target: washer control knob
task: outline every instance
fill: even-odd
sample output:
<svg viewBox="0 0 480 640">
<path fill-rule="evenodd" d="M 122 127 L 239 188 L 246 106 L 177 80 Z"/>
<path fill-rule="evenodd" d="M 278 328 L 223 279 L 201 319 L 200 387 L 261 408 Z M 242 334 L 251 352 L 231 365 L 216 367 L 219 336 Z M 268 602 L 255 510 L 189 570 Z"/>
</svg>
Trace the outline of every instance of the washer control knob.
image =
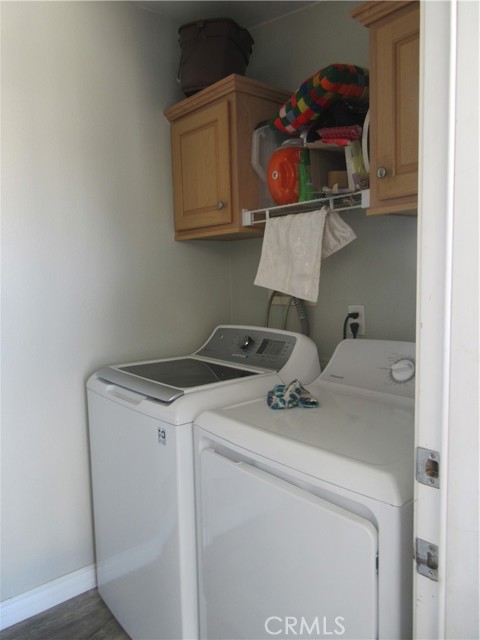
<svg viewBox="0 0 480 640">
<path fill-rule="evenodd" d="M 242 338 L 240 342 L 240 349 L 245 350 L 249 348 L 254 342 L 254 339 L 250 336 L 247 335 Z"/>
<path fill-rule="evenodd" d="M 411 360 L 405 359 L 401 359 L 392 365 L 391 370 L 391 374 L 394 381 L 399 383 L 406 382 L 414 376 L 415 372 L 415 364 Z"/>
</svg>

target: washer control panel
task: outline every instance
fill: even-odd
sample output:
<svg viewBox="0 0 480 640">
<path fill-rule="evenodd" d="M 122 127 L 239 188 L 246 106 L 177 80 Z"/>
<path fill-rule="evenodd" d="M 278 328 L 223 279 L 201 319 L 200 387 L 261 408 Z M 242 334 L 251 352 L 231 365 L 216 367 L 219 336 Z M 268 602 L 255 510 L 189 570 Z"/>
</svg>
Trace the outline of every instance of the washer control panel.
<svg viewBox="0 0 480 640">
<path fill-rule="evenodd" d="M 195 355 L 237 364 L 241 364 L 264 369 L 278 371 L 287 363 L 293 353 L 297 339 L 295 335 L 286 331 L 265 329 L 252 327 L 221 326 L 216 329 L 202 348 Z"/>
</svg>

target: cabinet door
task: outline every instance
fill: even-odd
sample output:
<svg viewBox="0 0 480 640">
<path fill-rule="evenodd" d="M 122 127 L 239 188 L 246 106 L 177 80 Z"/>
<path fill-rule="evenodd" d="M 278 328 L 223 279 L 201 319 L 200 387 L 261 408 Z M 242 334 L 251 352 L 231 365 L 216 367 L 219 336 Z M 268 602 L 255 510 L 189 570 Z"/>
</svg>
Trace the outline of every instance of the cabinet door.
<svg viewBox="0 0 480 640">
<path fill-rule="evenodd" d="M 231 223 L 230 139 L 229 134 L 229 104 L 227 100 L 199 110 L 180 119 L 172 125 L 173 180 L 174 184 L 175 226 L 178 231 Z"/>
<path fill-rule="evenodd" d="M 374 24 L 371 29 L 371 47 L 372 113 L 371 146 L 372 158 L 371 169 L 372 213 L 403 211 L 416 208 L 418 185 L 418 135 L 419 91 L 419 3 L 413 3 Z"/>
</svg>

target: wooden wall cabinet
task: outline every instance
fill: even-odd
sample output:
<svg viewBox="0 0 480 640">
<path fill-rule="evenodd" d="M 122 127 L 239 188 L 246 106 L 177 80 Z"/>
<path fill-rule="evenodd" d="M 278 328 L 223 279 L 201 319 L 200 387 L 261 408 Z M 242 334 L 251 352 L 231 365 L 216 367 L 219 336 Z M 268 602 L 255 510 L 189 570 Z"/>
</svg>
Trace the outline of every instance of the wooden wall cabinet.
<svg viewBox="0 0 480 640">
<path fill-rule="evenodd" d="M 351 16 L 369 28 L 370 38 L 370 181 L 371 201 L 368 214 L 399 213 L 416 213 L 418 185 L 419 79 L 419 2 L 410 0 L 402 1 L 393 0 L 383 1 L 372 0 L 364 3 L 351 12 Z"/>
<path fill-rule="evenodd" d="M 233 74 L 198 93 L 165 110 L 165 115 L 171 124 L 172 162 L 174 202 L 175 239 L 232 239 L 260 236 L 263 229 L 242 227 L 242 208 L 255 209 L 261 207 L 259 182 L 251 164 L 252 134 L 257 124 L 274 116 L 280 105 L 290 97 L 291 93 L 242 76 Z"/>
</svg>

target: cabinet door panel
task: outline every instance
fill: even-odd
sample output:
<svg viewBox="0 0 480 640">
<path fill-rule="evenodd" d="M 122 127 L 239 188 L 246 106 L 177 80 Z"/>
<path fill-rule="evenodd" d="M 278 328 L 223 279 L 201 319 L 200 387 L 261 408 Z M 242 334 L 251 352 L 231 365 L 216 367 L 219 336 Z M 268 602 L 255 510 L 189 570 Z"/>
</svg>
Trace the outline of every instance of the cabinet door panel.
<svg viewBox="0 0 480 640">
<path fill-rule="evenodd" d="M 368 0 L 350 12 L 352 16 L 370 30 L 370 186 L 370 207 L 367 214 L 415 213 L 417 207 L 418 177 L 419 93 L 419 0 Z"/>
<path fill-rule="evenodd" d="M 377 126 L 375 143 L 377 154 L 376 168 L 383 167 L 387 170 L 384 178 L 372 177 L 376 182 L 378 200 L 413 196 L 417 193 L 418 163 L 419 51 L 418 10 L 413 9 L 409 13 L 378 27 L 376 35 L 377 65 L 377 92 L 376 116 Z"/>
<path fill-rule="evenodd" d="M 172 141 L 174 164 L 175 215 L 176 229 L 183 230 L 231 223 L 230 148 L 229 129 L 229 101 L 224 101 L 203 109 L 186 118 L 181 119 L 172 125 Z"/>
</svg>

